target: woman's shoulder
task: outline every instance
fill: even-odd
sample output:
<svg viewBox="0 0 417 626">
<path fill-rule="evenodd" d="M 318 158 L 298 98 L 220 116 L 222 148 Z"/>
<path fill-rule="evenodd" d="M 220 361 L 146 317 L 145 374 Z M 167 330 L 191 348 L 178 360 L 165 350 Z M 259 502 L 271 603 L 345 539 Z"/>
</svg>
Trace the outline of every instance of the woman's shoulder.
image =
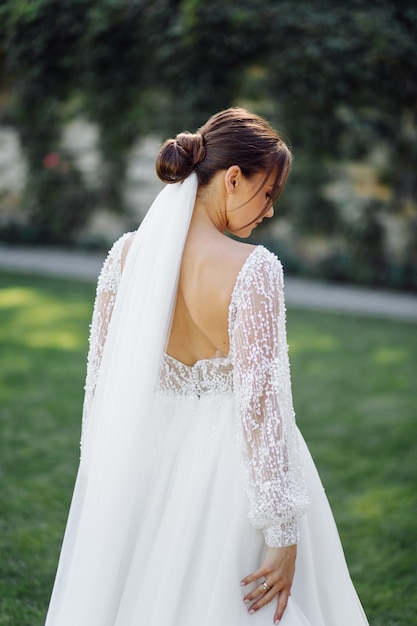
<svg viewBox="0 0 417 626">
<path fill-rule="evenodd" d="M 275 254 L 262 245 L 252 246 L 252 249 L 244 260 L 236 279 L 236 283 L 243 283 L 246 285 L 253 283 L 270 283 L 281 282 L 283 275 L 283 270 L 281 262 Z"/>
<path fill-rule="evenodd" d="M 259 246 L 238 241 L 232 240 L 223 258 L 225 259 L 225 266 L 228 267 L 231 274 L 236 279 L 239 274 L 253 256 L 257 253 Z"/>
<path fill-rule="evenodd" d="M 230 239 L 219 243 L 218 247 L 216 246 L 210 251 L 204 264 L 202 274 L 207 279 L 206 283 L 210 291 L 216 292 L 220 298 L 225 304 L 229 301 L 239 275 L 247 264 L 249 259 L 256 253 L 257 246 Z"/>
<path fill-rule="evenodd" d="M 98 288 L 108 291 L 112 291 L 117 290 L 117 288 L 126 256 L 131 243 L 133 239 L 134 232 L 127 232 L 117 239 L 111 247 L 103 264 L 98 281 Z"/>
<path fill-rule="evenodd" d="M 114 257 L 118 257 L 125 256 L 130 245 L 133 239 L 133 235 L 134 235 L 136 231 L 130 232 L 130 231 L 121 235 L 111 246 L 107 254 L 106 261 L 111 261 Z"/>
<path fill-rule="evenodd" d="M 231 292 L 238 282 L 242 282 L 246 283 L 251 282 L 266 281 L 270 280 L 274 281 L 279 280 L 283 273 L 282 265 L 277 256 L 263 245 L 254 245 L 233 240 L 229 244 L 224 246 L 218 253 L 214 253 L 212 257 L 213 261 L 208 271 L 213 271 L 216 276 L 225 286 L 228 285 L 228 290 Z"/>
</svg>

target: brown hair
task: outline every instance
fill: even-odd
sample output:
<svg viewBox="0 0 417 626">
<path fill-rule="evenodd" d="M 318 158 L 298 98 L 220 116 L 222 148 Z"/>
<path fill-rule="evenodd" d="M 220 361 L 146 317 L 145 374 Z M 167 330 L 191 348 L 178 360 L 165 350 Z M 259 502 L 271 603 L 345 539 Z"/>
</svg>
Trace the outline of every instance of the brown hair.
<svg viewBox="0 0 417 626">
<path fill-rule="evenodd" d="M 250 178 L 257 173 L 265 172 L 265 182 L 275 170 L 276 176 L 271 196 L 273 202 L 278 198 L 284 187 L 289 173 L 292 157 L 290 150 L 275 130 L 261 117 L 242 108 L 234 107 L 215 114 L 194 134 L 186 132 L 181 133 L 174 139 L 168 139 L 162 147 L 157 157 L 156 170 L 160 179 L 167 183 L 181 182 L 194 171 L 197 176 L 200 188 L 208 185 L 218 171 L 225 170 L 234 165 L 239 166 L 244 176 Z"/>
</svg>

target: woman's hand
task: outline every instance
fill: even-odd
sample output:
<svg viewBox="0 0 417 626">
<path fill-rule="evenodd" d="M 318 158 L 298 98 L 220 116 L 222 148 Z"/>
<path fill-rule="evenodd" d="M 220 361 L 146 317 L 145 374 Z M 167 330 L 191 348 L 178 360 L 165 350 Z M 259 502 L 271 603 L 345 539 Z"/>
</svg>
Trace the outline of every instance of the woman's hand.
<svg viewBox="0 0 417 626">
<path fill-rule="evenodd" d="M 242 586 L 258 581 L 258 583 L 251 592 L 244 596 L 244 603 L 252 603 L 249 608 L 249 614 L 257 611 L 271 601 L 274 597 L 278 595 L 278 599 L 277 608 L 274 617 L 274 624 L 278 624 L 284 614 L 290 594 L 295 570 L 296 545 L 282 548 L 267 548 L 263 562 L 259 569 L 246 577 L 241 582 Z"/>
</svg>

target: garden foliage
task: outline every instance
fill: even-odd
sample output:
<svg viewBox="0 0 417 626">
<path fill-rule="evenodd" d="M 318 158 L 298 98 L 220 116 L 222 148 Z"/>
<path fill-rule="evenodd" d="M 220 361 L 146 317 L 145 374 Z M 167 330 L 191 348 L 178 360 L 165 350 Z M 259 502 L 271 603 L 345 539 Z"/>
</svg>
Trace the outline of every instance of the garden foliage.
<svg viewBox="0 0 417 626">
<path fill-rule="evenodd" d="M 332 242 L 322 255 L 320 271 L 331 278 L 417 288 L 417 57 L 414 52 L 417 33 L 417 8 L 411 0 L 352 0 L 348 6 L 328 0 L 210 0 L 3 0 L 0 6 L 0 122 L 17 128 L 28 165 L 26 207 L 30 220 L 25 234 L 28 240 L 52 243 L 73 243 L 97 207 L 125 210 L 123 192 L 128 154 L 137 139 L 152 131 L 163 137 L 183 129 L 193 130 L 218 109 L 241 103 L 268 117 L 289 139 L 295 154 L 294 173 L 281 206 L 295 233 Z M 79 115 L 98 125 L 102 167 L 96 184 L 87 183 L 72 156 L 61 152 L 60 141 L 64 122 Z M 346 220 L 348 200 L 337 201 L 328 191 L 329 184 L 346 176 L 345 163 L 370 162 L 376 171 L 373 193 L 359 192 L 355 201 L 359 211 Z M 402 232 L 403 244 L 399 253 L 392 255 L 387 240 L 387 225 L 393 221 Z M 287 260 L 294 270 L 307 272 L 309 261 L 297 253 L 298 259 Z"/>
</svg>

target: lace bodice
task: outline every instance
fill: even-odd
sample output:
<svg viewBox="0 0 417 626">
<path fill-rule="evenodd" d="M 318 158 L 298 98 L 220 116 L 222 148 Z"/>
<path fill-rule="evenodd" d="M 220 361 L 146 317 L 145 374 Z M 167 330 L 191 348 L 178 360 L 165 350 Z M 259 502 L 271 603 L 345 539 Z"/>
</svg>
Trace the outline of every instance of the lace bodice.
<svg viewBox="0 0 417 626">
<path fill-rule="evenodd" d="M 193 366 L 187 366 L 167 354 L 163 356 L 158 390 L 176 396 L 192 395 L 196 396 L 233 394 L 235 398 L 237 431 L 242 454 L 243 474 L 249 501 L 249 519 L 253 526 L 264 531 L 266 543 L 271 546 L 290 545 L 298 541 L 298 519 L 308 505 L 302 465 L 298 448 L 298 437 L 293 410 L 285 322 L 285 310 L 282 266 L 276 257 L 262 246 L 258 246 L 249 256 L 237 277 L 229 309 L 229 327 L 230 353 L 199 361 Z M 108 326 L 110 322 L 121 274 L 121 254 L 129 232 L 115 243 L 106 260 L 99 278 L 91 328 L 83 418 L 83 433 L 90 410 Z"/>
<path fill-rule="evenodd" d="M 164 354 L 162 364 L 158 390 L 164 393 L 175 396 L 180 396 L 191 395 L 199 397 L 203 395 L 225 395 L 233 393 L 233 373 L 232 364 L 227 356 L 223 356 L 217 355 L 211 358 L 197 361 L 194 365 L 190 366 L 186 365 L 167 354 Z"/>
</svg>

